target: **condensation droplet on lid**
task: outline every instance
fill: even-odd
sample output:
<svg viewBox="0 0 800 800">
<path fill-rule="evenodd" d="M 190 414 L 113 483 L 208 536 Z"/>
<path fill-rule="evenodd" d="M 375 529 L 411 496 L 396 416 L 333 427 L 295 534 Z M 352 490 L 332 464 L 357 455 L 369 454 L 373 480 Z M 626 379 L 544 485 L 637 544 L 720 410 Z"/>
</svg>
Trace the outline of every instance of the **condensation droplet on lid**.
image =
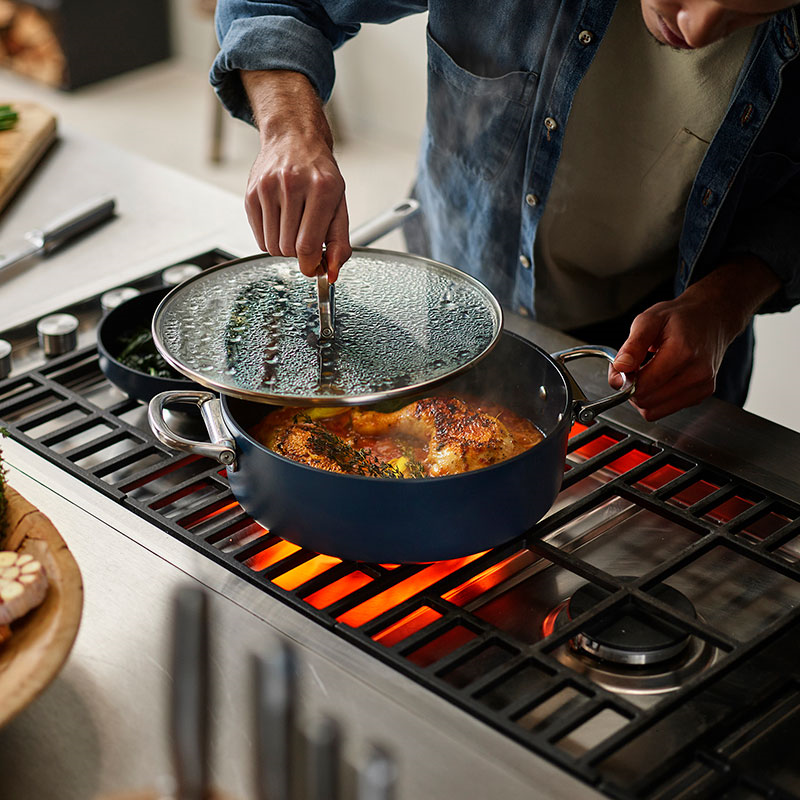
<svg viewBox="0 0 800 800">
<path fill-rule="evenodd" d="M 494 313 L 475 286 L 453 283 L 449 273 L 423 270 L 410 258 L 407 270 L 400 257 L 398 280 L 387 280 L 385 262 L 363 254 L 356 254 L 358 269 L 347 272 L 337 285 L 337 338 L 317 348 L 318 322 L 314 284 L 299 273 L 294 259 L 242 262 L 219 272 L 212 288 L 203 278 L 187 288 L 195 293 L 184 298 L 161 317 L 161 335 L 168 351 L 191 370 L 202 362 L 218 363 L 218 382 L 225 385 L 225 378 L 233 380 L 233 385 L 250 391 L 264 385 L 264 368 L 269 366 L 271 391 L 321 397 L 330 387 L 320 387 L 322 367 L 326 382 L 333 378 L 337 384 L 336 393 L 364 394 L 424 381 L 431 371 L 443 375 L 484 351 L 498 328 Z M 463 308 L 460 315 L 439 304 L 441 298 Z M 424 312 L 409 316 L 408 309 L 421 308 Z M 231 369 L 230 358 L 235 358 L 237 368 Z"/>
</svg>

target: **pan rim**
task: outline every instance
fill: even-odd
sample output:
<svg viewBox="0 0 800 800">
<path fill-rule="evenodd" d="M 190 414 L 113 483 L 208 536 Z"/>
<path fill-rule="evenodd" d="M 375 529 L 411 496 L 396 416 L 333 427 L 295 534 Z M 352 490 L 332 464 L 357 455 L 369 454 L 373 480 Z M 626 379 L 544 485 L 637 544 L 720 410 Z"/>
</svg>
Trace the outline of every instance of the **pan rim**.
<svg viewBox="0 0 800 800">
<path fill-rule="evenodd" d="M 424 382 L 382 391 L 344 397 L 284 394 L 271 394 L 243 389 L 235 389 L 212 380 L 201 373 L 187 367 L 168 351 L 157 330 L 159 321 L 165 312 L 168 305 L 180 291 L 216 272 L 232 266 L 265 259 L 285 260 L 290 257 L 278 256 L 262 253 L 227 261 L 204 270 L 173 288 L 158 305 L 152 319 L 152 336 L 157 349 L 166 362 L 189 380 L 223 396 L 269 405 L 347 406 L 372 404 L 380 401 L 414 394 L 424 389 L 432 388 L 456 377 L 471 369 L 491 352 L 497 344 L 503 331 L 504 318 L 502 306 L 492 292 L 481 281 L 454 266 L 425 257 L 397 251 L 365 247 L 353 247 L 352 252 L 375 256 L 410 258 L 444 272 L 458 274 L 459 279 L 478 289 L 489 305 L 494 321 L 494 333 L 490 342 L 482 351 L 468 361 L 445 374 Z"/>
</svg>

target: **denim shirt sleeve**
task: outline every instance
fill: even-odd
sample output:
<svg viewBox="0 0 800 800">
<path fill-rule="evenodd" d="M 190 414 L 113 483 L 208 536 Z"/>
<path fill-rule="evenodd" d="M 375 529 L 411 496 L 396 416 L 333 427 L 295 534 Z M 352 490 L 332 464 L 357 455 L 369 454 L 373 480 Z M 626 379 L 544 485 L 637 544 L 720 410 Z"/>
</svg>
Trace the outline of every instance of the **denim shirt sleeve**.
<svg viewBox="0 0 800 800">
<path fill-rule="evenodd" d="M 746 252 L 761 258 L 776 274 L 782 283 L 782 288 L 759 309 L 759 313 L 787 312 L 800 302 L 800 175 L 771 199 L 739 225 L 728 243 L 728 252 Z"/>
<path fill-rule="evenodd" d="M 330 97 L 335 75 L 333 50 L 357 33 L 362 22 L 386 23 L 415 12 L 424 11 L 427 4 L 418 0 L 389 0 L 382 2 L 351 0 L 299 0 L 279 2 L 260 0 L 218 0 L 216 15 L 216 27 L 220 50 L 211 68 L 210 79 L 221 101 L 232 115 L 248 122 L 253 122 L 250 106 L 239 76 L 239 70 L 285 69 L 300 72 L 308 78 L 324 102 Z"/>
</svg>

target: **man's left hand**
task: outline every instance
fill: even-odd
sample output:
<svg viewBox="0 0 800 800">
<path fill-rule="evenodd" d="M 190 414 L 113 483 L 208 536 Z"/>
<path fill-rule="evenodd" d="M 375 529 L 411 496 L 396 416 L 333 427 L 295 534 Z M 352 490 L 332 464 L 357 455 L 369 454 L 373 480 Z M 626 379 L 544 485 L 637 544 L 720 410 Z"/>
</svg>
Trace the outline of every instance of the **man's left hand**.
<svg viewBox="0 0 800 800">
<path fill-rule="evenodd" d="M 646 420 L 653 421 L 679 410 L 699 403 L 714 392 L 717 373 L 727 348 L 736 336 L 743 331 L 753 314 L 780 286 L 779 280 L 764 262 L 753 256 L 741 255 L 721 265 L 706 277 L 689 287 L 677 298 L 652 306 L 634 319 L 628 339 L 623 343 L 609 372 L 609 384 L 618 390 L 622 384 L 622 373 L 636 373 L 637 384 L 632 403 Z"/>
</svg>

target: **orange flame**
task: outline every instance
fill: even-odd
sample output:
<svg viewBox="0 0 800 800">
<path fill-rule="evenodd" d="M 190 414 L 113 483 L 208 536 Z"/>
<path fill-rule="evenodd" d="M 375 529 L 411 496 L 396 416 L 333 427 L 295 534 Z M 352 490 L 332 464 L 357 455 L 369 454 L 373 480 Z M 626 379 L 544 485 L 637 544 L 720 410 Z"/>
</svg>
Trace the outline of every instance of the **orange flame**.
<svg viewBox="0 0 800 800">
<path fill-rule="evenodd" d="M 567 606 L 569 601 L 565 600 L 549 612 L 543 621 L 542 626 L 542 631 L 545 638 L 551 635 L 555 628 L 555 623 L 557 618 L 563 609 Z"/>
<path fill-rule="evenodd" d="M 334 566 L 341 563 L 340 559 L 331 556 L 319 555 L 279 576 L 272 580 L 275 584 L 288 591 L 293 590 L 328 570 Z"/>
<path fill-rule="evenodd" d="M 300 547 L 284 540 L 281 540 L 274 545 L 256 554 L 249 559 L 245 561 L 245 565 L 257 572 L 261 571 L 278 562 L 301 549 Z"/>
<path fill-rule="evenodd" d="M 349 595 L 371 582 L 373 578 L 360 571 L 354 571 L 312 594 L 307 597 L 306 601 L 315 608 L 320 609 L 326 608 L 335 602 Z"/>
<path fill-rule="evenodd" d="M 478 553 L 468 557 L 432 563 L 419 572 L 400 582 L 358 605 L 341 615 L 337 620 L 355 628 L 360 627 L 379 616 L 385 611 L 396 606 L 484 554 Z"/>
<path fill-rule="evenodd" d="M 379 642 L 388 647 L 392 646 L 431 624 L 441 618 L 442 614 L 427 606 L 422 606 L 400 620 L 379 632 L 372 637 L 374 641 Z"/>
</svg>

